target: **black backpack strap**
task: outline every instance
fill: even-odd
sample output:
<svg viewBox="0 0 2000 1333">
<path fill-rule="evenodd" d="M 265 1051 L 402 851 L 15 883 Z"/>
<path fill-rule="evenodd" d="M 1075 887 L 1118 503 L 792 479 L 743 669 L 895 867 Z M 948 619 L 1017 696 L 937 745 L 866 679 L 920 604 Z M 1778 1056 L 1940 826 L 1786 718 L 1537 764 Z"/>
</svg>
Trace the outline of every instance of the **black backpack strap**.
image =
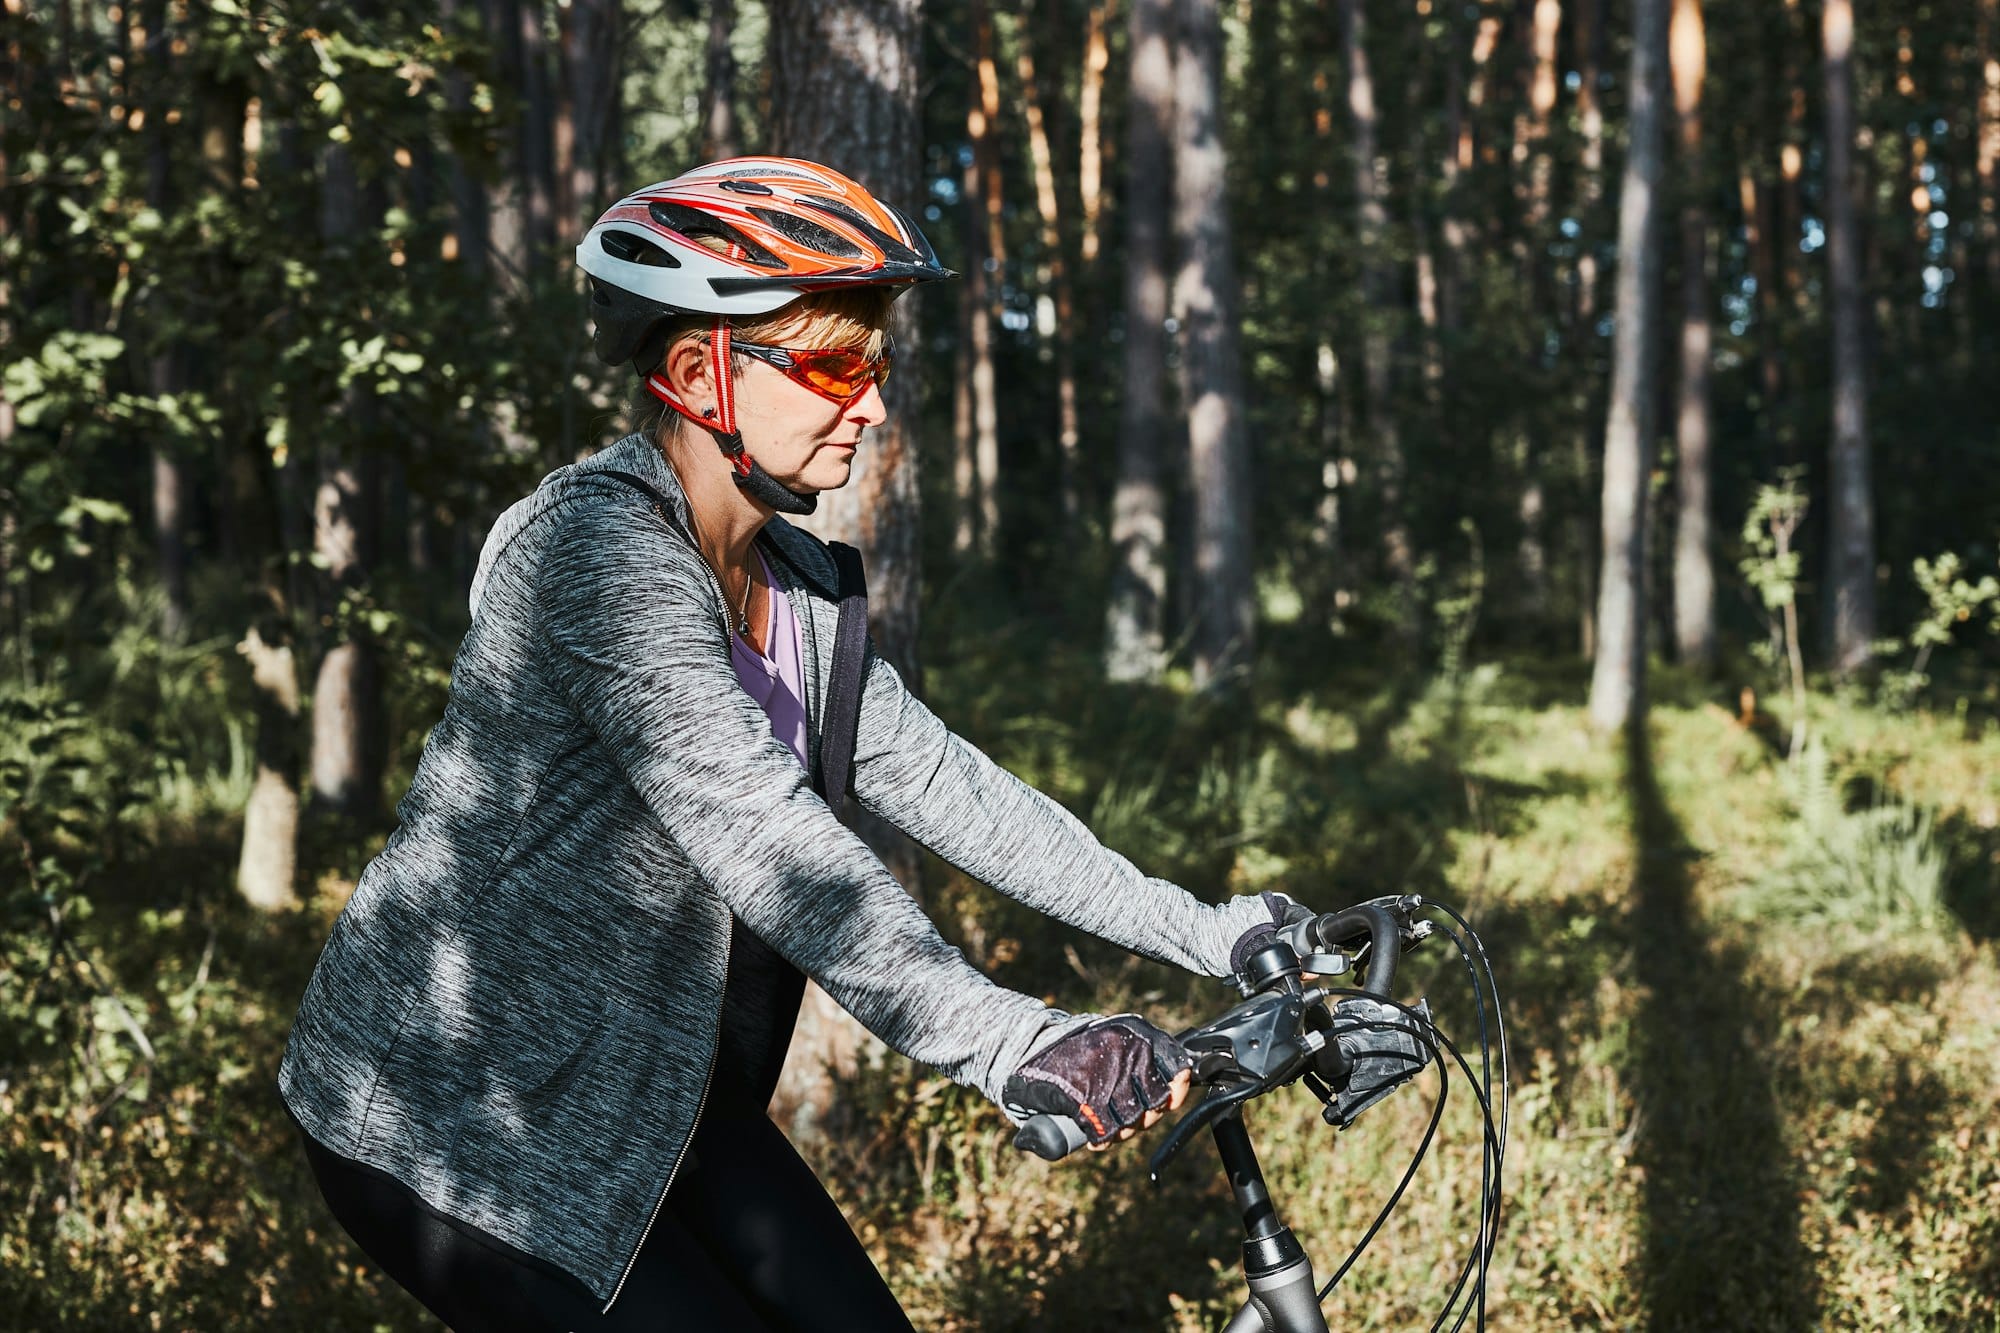
<svg viewBox="0 0 2000 1333">
<path fill-rule="evenodd" d="M 851 782 L 867 644 L 867 582 L 858 550 L 846 544 L 832 541 L 827 545 L 837 568 L 840 600 L 834 652 L 822 720 L 820 742 L 820 776 L 818 791 L 838 813 Z"/>
</svg>

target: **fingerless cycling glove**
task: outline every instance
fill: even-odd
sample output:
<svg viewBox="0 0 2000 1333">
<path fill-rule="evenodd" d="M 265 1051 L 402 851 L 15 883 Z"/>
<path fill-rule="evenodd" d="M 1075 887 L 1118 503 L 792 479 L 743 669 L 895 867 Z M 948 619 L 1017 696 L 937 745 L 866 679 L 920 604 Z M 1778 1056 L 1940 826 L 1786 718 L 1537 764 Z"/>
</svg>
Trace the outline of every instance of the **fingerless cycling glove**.
<svg viewBox="0 0 2000 1333">
<path fill-rule="evenodd" d="M 1038 1112 L 1066 1116 L 1077 1122 L 1093 1145 L 1110 1141 L 1123 1127 L 1139 1125 L 1146 1112 L 1167 1106 L 1174 1076 L 1191 1066 L 1190 1058 L 1176 1039 L 1133 1013 L 1103 1017 L 1058 1040 L 1029 1059 L 1003 1086 L 1003 1100 L 1008 1110 L 1024 1120 Z"/>
</svg>

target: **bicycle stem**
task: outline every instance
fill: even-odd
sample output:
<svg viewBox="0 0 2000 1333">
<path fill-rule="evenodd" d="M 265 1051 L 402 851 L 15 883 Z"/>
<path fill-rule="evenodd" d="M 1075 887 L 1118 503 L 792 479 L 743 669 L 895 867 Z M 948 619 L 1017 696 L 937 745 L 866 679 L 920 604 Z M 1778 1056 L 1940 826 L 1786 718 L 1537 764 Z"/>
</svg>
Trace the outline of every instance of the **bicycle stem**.
<svg viewBox="0 0 2000 1333">
<path fill-rule="evenodd" d="M 1244 1271 L 1251 1297 L 1226 1328 L 1225 1333 L 1328 1333 L 1318 1297 L 1311 1262 L 1291 1230 L 1279 1220 L 1238 1108 L 1232 1107 L 1212 1125 L 1213 1136 L 1247 1233 L 1243 1248 Z"/>
</svg>

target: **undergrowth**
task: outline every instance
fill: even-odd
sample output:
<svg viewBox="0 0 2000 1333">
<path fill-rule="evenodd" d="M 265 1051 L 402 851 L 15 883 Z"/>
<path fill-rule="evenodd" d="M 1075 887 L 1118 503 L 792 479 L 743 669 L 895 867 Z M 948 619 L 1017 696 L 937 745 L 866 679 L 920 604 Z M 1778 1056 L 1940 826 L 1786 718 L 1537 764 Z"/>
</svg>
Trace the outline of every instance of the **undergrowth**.
<svg viewBox="0 0 2000 1333">
<path fill-rule="evenodd" d="M 1578 674 L 1530 662 L 1486 664 L 1428 683 L 1349 665 L 1303 685 L 1264 680 L 1249 703 L 1223 707 L 1168 689 L 1103 689 L 1081 662 L 1019 672 L 1019 645 L 1000 639 L 931 673 L 937 710 L 1002 762 L 1076 810 L 1139 865 L 1212 897 L 1272 886 L 1319 906 L 1410 890 L 1465 906 L 1492 951 L 1516 1049 L 1506 1215 L 1488 1310 L 1497 1328 L 1991 1329 L 2000 1326 L 2000 965 L 2000 740 L 1959 720 L 1825 700 L 1813 721 L 1819 757 L 1795 767 L 1692 682 L 1665 682 L 1648 746 L 1620 755 L 1587 734 Z M 293 1006 L 362 853 L 327 837 L 305 849 L 316 889 L 297 915 L 260 918 L 232 898 L 235 824 L 129 745 L 42 696 L 15 701 L 4 883 L 8 916 L 0 988 L 0 1307 L 20 1329 L 435 1329 L 334 1227 L 312 1187 L 272 1083 Z M 1156 1190 L 1144 1181 L 1146 1141 L 1052 1167 L 1011 1151 L 1006 1122 L 977 1096 L 893 1058 L 863 1069 L 805 1147 L 922 1329 L 1218 1328 L 1241 1291 L 1236 1224 L 1212 1157 L 1197 1143 Z M 1228 1003 L 1225 987 L 1124 956 L 933 864 L 927 902 L 946 933 L 1003 982 L 1074 1009 L 1137 1009 L 1185 1025 Z M 1250 1116 L 1277 1203 L 1327 1274 L 1399 1177 L 1435 1095 L 1428 1076 L 1336 1136 L 1303 1089 L 1266 1099 Z M 1468 1092 L 1457 1080 L 1439 1145 L 1383 1234 L 1327 1304 L 1335 1328 L 1427 1327 L 1476 1225 L 1477 1129 Z M 1473 1027 L 1462 969 L 1441 953 L 1414 955 L 1404 975 L 1463 1044 Z M 119 756 L 120 785 L 103 789 L 74 775 Z"/>
</svg>

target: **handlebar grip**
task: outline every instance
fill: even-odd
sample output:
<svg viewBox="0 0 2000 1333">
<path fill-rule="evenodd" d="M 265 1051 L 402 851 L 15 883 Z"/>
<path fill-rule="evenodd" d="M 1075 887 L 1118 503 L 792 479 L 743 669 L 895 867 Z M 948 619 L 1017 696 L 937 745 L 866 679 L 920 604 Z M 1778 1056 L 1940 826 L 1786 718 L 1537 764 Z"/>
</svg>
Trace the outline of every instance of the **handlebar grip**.
<svg viewBox="0 0 2000 1333">
<path fill-rule="evenodd" d="M 1016 1134 L 1013 1144 L 1017 1149 L 1030 1152 L 1050 1162 L 1058 1161 L 1089 1141 L 1078 1122 L 1069 1117 L 1042 1113 L 1031 1117 Z"/>
<path fill-rule="evenodd" d="M 1364 903 L 1333 913 L 1322 915 L 1305 924 L 1304 932 L 1312 944 L 1320 948 L 1331 947 L 1364 937 L 1370 941 L 1367 971 L 1361 989 L 1383 997 L 1390 996 L 1401 951 L 1401 928 L 1394 915 L 1378 903 Z"/>
</svg>

